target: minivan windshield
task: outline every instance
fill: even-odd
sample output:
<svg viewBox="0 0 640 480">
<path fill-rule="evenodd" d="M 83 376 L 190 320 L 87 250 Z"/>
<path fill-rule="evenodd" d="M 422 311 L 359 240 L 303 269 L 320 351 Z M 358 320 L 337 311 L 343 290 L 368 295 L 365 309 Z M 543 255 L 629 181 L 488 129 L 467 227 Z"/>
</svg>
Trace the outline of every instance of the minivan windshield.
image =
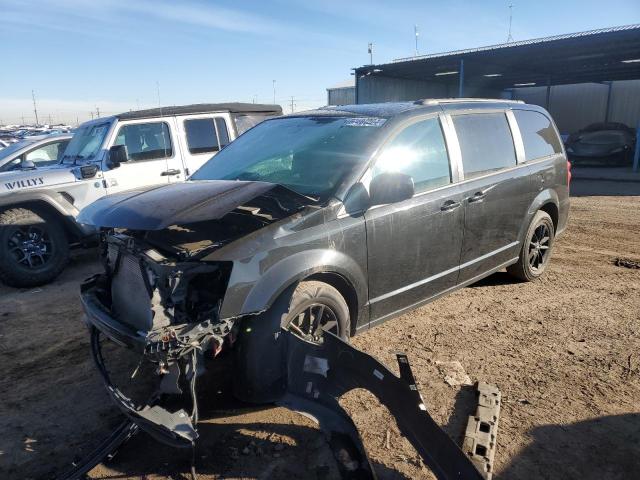
<svg viewBox="0 0 640 480">
<path fill-rule="evenodd" d="M 384 124 L 384 119 L 353 117 L 296 117 L 267 120 L 248 131 L 215 155 L 192 176 L 192 180 L 234 180 L 261 181 L 279 184 L 306 196 L 326 198 L 332 195 L 345 178 L 367 160 L 380 127 Z"/>
<path fill-rule="evenodd" d="M 79 160 L 88 160 L 93 159 L 100 149 L 106 136 L 110 126 L 109 122 L 92 124 L 85 126 L 80 126 L 75 132 L 62 158 L 62 163 L 74 163 Z"/>
</svg>

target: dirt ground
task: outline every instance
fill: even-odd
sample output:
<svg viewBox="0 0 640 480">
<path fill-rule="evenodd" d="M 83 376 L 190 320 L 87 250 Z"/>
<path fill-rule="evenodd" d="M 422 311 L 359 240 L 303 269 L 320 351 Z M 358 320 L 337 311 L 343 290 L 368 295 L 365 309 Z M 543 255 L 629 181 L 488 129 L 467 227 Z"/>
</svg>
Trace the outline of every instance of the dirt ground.
<svg viewBox="0 0 640 480">
<path fill-rule="evenodd" d="M 458 442 L 473 406 L 473 395 L 468 387 L 452 387 L 444 382 L 444 372 L 436 362 L 458 360 L 471 378 L 497 384 L 504 395 L 495 465 L 498 479 L 640 479 L 640 269 L 632 268 L 640 259 L 640 197 L 574 197 L 569 229 L 557 242 L 549 272 L 541 281 L 531 284 L 515 283 L 502 272 L 354 338 L 352 343 L 395 369 L 393 351 L 408 353 L 430 414 Z M 51 478 L 95 446 L 119 421 L 89 357 L 87 332 L 83 325 L 78 298 L 78 281 L 100 269 L 91 251 L 78 256 L 55 284 L 31 290 L 15 290 L 0 285 L 0 479 Z M 213 390 L 205 407 L 196 464 L 201 478 L 249 478 L 254 479 L 335 478 L 337 472 L 325 440 L 310 420 L 280 408 L 238 408 L 224 391 Z M 355 391 L 342 400 L 360 430 L 380 479 L 433 478 L 385 410 L 370 393 Z M 187 479 L 191 452 L 171 450 L 143 434 L 135 436 L 112 461 L 93 470 L 91 478 Z"/>
</svg>

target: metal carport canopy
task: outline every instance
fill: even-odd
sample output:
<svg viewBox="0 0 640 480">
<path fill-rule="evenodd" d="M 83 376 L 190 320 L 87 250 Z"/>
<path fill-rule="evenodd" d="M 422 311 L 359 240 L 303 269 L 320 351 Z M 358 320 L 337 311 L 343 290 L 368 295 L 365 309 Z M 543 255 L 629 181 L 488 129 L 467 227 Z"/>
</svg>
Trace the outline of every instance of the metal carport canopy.
<svg viewBox="0 0 640 480">
<path fill-rule="evenodd" d="M 386 64 L 368 65 L 355 69 L 357 78 L 367 75 L 426 81 L 437 83 L 452 84 L 460 83 L 500 90 L 534 84 L 538 86 L 621 80 L 640 79 L 640 23 L 570 34 L 560 35 L 477 48 L 398 59 Z"/>
</svg>

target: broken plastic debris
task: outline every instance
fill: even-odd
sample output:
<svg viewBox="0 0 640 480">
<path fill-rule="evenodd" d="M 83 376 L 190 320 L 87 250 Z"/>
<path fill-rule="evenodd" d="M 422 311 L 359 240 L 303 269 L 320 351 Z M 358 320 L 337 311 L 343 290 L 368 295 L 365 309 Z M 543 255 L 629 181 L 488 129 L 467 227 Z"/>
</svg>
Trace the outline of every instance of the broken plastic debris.
<svg viewBox="0 0 640 480">
<path fill-rule="evenodd" d="M 435 361 L 436 365 L 440 371 L 444 376 L 444 382 L 451 386 L 473 385 L 471 379 L 464 369 L 462 365 L 459 361 Z"/>
</svg>

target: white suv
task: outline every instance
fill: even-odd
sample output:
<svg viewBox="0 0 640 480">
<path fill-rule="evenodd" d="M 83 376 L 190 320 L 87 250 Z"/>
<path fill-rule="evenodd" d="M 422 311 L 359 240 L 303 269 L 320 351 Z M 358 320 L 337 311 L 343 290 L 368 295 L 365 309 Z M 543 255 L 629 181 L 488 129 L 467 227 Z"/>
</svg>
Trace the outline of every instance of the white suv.
<svg viewBox="0 0 640 480">
<path fill-rule="evenodd" d="M 70 245 L 87 245 L 96 238 L 96 229 L 77 223 L 75 219 L 82 208 L 105 195 L 183 181 L 220 150 L 242 133 L 264 119 L 282 114 L 281 106 L 237 103 L 220 104 L 205 104 L 149 109 L 96 119 L 82 124 L 76 131 L 59 164 L 43 169 L 24 169 L 3 173 L 0 177 L 0 280 L 14 286 L 32 286 L 49 282 L 59 274 L 67 263 Z"/>
</svg>

